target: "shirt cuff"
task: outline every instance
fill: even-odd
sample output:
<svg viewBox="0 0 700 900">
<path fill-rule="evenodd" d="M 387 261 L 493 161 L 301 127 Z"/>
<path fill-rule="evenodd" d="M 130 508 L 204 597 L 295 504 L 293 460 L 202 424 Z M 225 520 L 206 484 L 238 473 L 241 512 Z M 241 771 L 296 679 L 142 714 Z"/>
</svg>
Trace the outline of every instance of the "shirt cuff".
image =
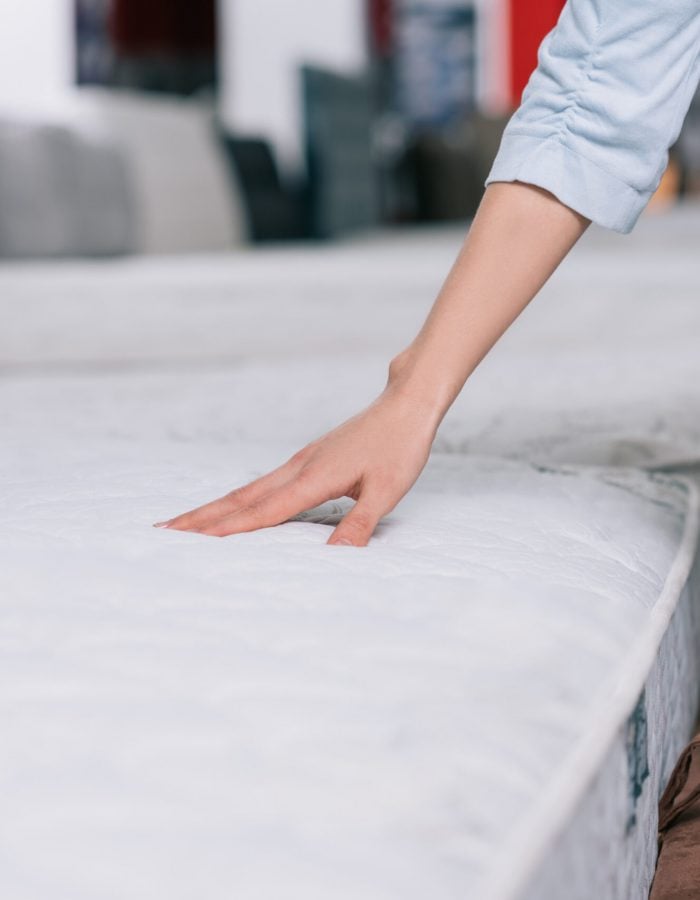
<svg viewBox="0 0 700 900">
<path fill-rule="evenodd" d="M 532 184 L 548 190 L 564 204 L 597 224 L 621 233 L 630 233 L 654 191 L 639 191 L 565 145 L 557 135 L 544 138 L 506 129 L 497 154 L 484 185 L 500 181 L 519 181 Z"/>
</svg>

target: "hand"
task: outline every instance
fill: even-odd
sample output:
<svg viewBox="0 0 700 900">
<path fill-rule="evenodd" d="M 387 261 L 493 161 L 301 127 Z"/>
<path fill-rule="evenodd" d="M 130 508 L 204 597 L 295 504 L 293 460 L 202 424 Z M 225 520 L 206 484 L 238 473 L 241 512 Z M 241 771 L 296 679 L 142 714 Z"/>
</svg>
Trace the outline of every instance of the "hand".
<svg viewBox="0 0 700 900">
<path fill-rule="evenodd" d="M 280 467 L 220 498 L 156 526 L 222 537 L 275 525 L 328 500 L 344 496 L 352 497 L 356 503 L 334 530 L 327 543 L 366 546 L 380 519 L 393 509 L 414 483 L 427 462 L 440 418 L 438 411 L 392 382 L 391 375 L 384 392 L 365 409 L 298 451 Z"/>
</svg>

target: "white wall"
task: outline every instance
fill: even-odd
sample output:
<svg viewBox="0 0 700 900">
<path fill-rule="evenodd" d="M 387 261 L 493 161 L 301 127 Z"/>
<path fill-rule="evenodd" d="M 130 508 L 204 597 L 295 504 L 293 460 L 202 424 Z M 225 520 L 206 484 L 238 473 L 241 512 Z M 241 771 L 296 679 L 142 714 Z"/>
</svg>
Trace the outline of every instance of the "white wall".
<svg viewBox="0 0 700 900">
<path fill-rule="evenodd" d="M 72 0 L 0 0 L 0 109 L 16 111 L 31 115 L 34 111 L 43 112 L 58 108 L 71 93 L 74 80 L 74 17 Z"/>
<path fill-rule="evenodd" d="M 222 115 L 228 126 L 242 132 L 262 134 L 273 141 L 283 167 L 292 169 L 302 162 L 301 110 L 297 67 L 302 62 L 318 64 L 340 71 L 355 71 L 363 68 L 367 59 L 363 0 L 219 0 L 221 20 Z"/>
</svg>

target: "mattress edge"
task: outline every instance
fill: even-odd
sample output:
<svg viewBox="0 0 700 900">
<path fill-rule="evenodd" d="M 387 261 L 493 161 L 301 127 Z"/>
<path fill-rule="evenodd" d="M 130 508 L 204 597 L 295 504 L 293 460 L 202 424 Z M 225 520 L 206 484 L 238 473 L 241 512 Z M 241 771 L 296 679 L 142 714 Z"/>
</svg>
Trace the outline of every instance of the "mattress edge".
<svg viewBox="0 0 700 900">
<path fill-rule="evenodd" d="M 658 598 L 641 633 L 637 636 L 621 670 L 620 680 L 594 729 L 586 732 L 553 780 L 548 785 L 534 815 L 524 819 L 512 838 L 506 841 L 501 855 L 510 861 L 507 869 L 501 869 L 493 880 L 485 885 L 479 895 L 480 900 L 517 900 L 524 887 L 533 876 L 560 832 L 573 815 L 587 788 L 594 779 L 613 743 L 616 735 L 634 709 L 655 661 L 659 648 L 690 577 L 700 544 L 700 487 L 692 478 L 674 474 L 669 480 L 684 485 L 688 492 L 687 509 L 683 530 L 676 555 L 669 570 Z"/>
</svg>

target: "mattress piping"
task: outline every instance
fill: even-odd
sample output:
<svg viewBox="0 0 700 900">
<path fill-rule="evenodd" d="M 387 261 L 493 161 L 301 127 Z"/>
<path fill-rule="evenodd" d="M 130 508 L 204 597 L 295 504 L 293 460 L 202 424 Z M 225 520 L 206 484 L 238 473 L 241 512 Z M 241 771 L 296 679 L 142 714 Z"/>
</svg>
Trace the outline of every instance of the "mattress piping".
<svg viewBox="0 0 700 900">
<path fill-rule="evenodd" d="M 658 600 L 651 611 L 646 625 L 638 636 L 621 669 L 619 680 L 605 709 L 595 712 L 595 726 L 584 733 L 576 748 L 544 791 L 534 814 L 525 818 L 499 855 L 510 861 L 479 893 L 479 900 L 516 900 L 534 875 L 548 850 L 574 814 L 588 786 L 599 772 L 618 732 L 634 708 L 655 662 L 660 645 L 687 584 L 696 557 L 700 532 L 700 490 L 692 479 L 675 475 L 672 480 L 685 486 L 688 492 L 687 512 L 682 535 L 676 556 L 669 570 Z"/>
</svg>

